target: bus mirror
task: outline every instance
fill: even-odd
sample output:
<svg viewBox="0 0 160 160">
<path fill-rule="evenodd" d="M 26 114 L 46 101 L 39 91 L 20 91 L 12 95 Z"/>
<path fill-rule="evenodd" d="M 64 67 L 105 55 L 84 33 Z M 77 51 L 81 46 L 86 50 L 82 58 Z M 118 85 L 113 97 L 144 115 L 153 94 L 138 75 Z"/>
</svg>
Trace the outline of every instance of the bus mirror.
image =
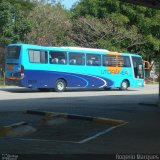
<svg viewBox="0 0 160 160">
<path fill-rule="evenodd" d="M 147 61 L 143 61 L 144 63 L 144 68 L 145 70 L 149 70 L 150 68 L 150 63 Z"/>
</svg>

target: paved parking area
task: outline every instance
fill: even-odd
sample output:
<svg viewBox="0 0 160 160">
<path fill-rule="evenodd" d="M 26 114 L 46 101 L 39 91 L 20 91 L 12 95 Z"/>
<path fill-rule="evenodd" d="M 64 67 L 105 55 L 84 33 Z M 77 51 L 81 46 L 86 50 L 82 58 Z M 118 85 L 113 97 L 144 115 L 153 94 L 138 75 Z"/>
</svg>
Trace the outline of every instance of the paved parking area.
<svg viewBox="0 0 160 160">
<path fill-rule="evenodd" d="M 31 126 L 35 127 L 38 131 L 29 135 L 21 136 L 23 137 L 8 138 L 0 137 L 0 153 L 20 154 L 100 154 L 133 153 L 140 153 L 138 154 L 147 153 L 156 154 L 160 153 L 160 123 L 160 108 L 152 106 L 138 105 L 142 102 L 149 103 L 156 103 L 158 98 L 158 85 L 147 85 L 142 89 L 125 91 L 112 90 L 114 91 L 104 91 L 100 90 L 88 91 L 70 91 L 62 93 L 47 92 L 39 92 L 36 90 L 30 90 L 23 88 L 19 88 L 9 87 L 0 89 L 0 126 L 8 125 L 13 123 L 22 122 L 28 122 Z M 39 125 L 39 123 L 43 117 L 34 115 L 24 114 L 25 110 L 33 110 L 55 112 L 74 114 L 89 116 L 100 117 L 124 120 L 129 123 L 127 124 L 116 128 L 84 143 L 76 143 L 93 136 L 106 130 L 112 126 L 97 124 L 90 122 L 75 120 L 58 119 L 58 120 L 52 122 L 51 126 L 47 126 Z"/>
</svg>

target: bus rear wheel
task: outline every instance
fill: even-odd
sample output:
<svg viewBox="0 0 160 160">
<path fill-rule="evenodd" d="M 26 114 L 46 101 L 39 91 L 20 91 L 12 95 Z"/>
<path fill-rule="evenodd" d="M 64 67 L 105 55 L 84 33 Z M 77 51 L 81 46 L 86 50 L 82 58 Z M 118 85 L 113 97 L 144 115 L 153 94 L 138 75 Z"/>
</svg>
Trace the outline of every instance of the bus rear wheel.
<svg viewBox="0 0 160 160">
<path fill-rule="evenodd" d="M 65 91 L 66 87 L 66 83 L 63 79 L 59 79 L 56 81 L 55 90 L 57 92 L 61 92 Z"/>
<path fill-rule="evenodd" d="M 123 80 L 120 87 L 120 90 L 124 90 L 123 91 L 127 90 L 129 86 L 129 82 L 127 80 Z"/>
</svg>

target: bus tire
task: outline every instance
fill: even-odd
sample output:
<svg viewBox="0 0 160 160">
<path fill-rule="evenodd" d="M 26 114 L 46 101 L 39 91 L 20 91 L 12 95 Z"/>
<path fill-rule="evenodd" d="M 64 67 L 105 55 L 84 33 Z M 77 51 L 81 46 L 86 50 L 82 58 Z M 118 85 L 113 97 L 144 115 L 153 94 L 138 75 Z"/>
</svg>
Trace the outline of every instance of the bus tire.
<svg viewBox="0 0 160 160">
<path fill-rule="evenodd" d="M 61 79 L 59 79 L 56 81 L 55 90 L 57 92 L 61 92 L 65 91 L 66 87 L 66 83 L 65 80 Z"/>
<path fill-rule="evenodd" d="M 129 85 L 129 82 L 127 80 L 123 80 L 119 89 L 124 91 L 128 89 Z"/>
</svg>

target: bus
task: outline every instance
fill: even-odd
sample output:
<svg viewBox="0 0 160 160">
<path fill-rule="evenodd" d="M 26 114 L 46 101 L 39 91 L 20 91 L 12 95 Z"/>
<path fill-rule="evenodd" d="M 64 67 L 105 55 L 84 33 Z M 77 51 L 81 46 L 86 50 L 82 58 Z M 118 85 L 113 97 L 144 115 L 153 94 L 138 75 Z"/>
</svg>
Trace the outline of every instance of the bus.
<svg viewBox="0 0 160 160">
<path fill-rule="evenodd" d="M 77 47 L 48 47 L 29 44 L 11 44 L 7 46 L 7 51 L 5 59 L 5 79 L 7 85 L 13 85 L 30 88 L 34 88 L 38 89 L 42 91 L 49 90 L 54 90 L 58 92 L 62 92 L 68 89 L 77 89 L 84 88 L 88 89 L 95 88 L 102 88 L 108 90 L 113 88 L 117 88 L 121 90 L 127 90 L 128 87 L 135 88 L 140 88 L 144 86 L 144 68 L 143 61 L 141 56 L 136 54 L 123 53 L 113 52 L 103 49 L 97 49 Z"/>
</svg>

